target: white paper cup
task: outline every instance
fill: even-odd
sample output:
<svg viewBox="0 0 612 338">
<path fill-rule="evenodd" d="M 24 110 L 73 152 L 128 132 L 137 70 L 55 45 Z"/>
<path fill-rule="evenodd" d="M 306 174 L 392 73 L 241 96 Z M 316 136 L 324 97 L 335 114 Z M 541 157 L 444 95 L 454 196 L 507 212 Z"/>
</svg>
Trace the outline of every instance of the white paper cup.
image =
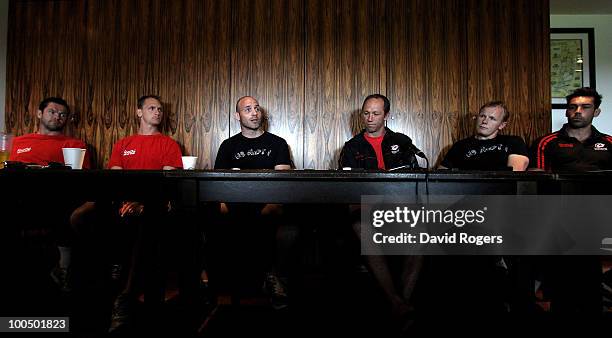
<svg viewBox="0 0 612 338">
<path fill-rule="evenodd" d="M 62 148 L 64 160 L 65 164 L 73 169 L 82 169 L 82 167 L 85 155 L 86 149 L 78 148 Z"/>
<path fill-rule="evenodd" d="M 188 170 L 193 170 L 196 168 L 197 156 L 182 156 L 183 169 Z"/>
</svg>

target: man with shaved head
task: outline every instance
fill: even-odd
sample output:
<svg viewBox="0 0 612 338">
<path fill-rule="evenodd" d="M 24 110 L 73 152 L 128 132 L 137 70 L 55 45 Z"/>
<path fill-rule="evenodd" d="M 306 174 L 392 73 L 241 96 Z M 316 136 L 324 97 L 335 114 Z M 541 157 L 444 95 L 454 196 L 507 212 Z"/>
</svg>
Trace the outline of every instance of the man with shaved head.
<svg viewBox="0 0 612 338">
<path fill-rule="evenodd" d="M 286 141 L 282 138 L 264 130 L 263 125 L 265 115 L 257 99 L 250 96 L 243 96 L 236 102 L 236 111 L 232 114 L 240 124 L 241 131 L 223 142 L 220 147 L 215 162 L 214 169 L 232 169 L 236 170 L 247 169 L 290 170 L 292 166 L 289 147 Z M 284 212 L 282 206 L 275 204 L 229 204 L 221 203 L 221 213 L 230 216 L 232 220 L 232 229 L 237 226 L 238 232 L 252 234 L 253 229 L 257 229 L 252 236 L 259 236 L 263 230 L 269 231 L 274 234 L 260 239 L 265 243 L 271 244 L 256 248 L 256 252 L 268 252 L 268 257 L 262 259 L 274 262 L 264 262 L 265 268 L 268 272 L 265 279 L 264 288 L 270 295 L 271 305 L 276 309 L 282 309 L 288 307 L 287 285 L 288 253 L 297 235 L 297 228 L 279 223 L 280 215 Z M 238 246 L 237 251 L 242 251 L 246 245 L 258 245 L 250 238 L 248 244 Z M 239 264 L 245 268 L 253 268 L 253 265 Z M 240 254 L 239 262 L 247 258 Z M 273 237 L 270 242 L 268 237 Z"/>
</svg>

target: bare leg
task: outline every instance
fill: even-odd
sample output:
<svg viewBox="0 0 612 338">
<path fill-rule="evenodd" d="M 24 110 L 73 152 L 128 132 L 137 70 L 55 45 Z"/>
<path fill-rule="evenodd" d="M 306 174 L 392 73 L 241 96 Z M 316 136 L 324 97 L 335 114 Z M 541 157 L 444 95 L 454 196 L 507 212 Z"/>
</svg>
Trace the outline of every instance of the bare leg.
<svg viewBox="0 0 612 338">
<path fill-rule="evenodd" d="M 385 295 L 391 306 L 391 311 L 394 318 L 399 319 L 405 315 L 410 309 L 408 304 L 395 285 L 391 271 L 386 257 L 382 253 L 375 255 L 363 255 L 365 261 L 368 268 L 375 278 Z M 361 225 L 359 221 L 353 223 L 353 229 L 357 236 L 361 236 Z M 375 250 L 377 248 L 371 248 Z"/>
<path fill-rule="evenodd" d="M 423 262 L 423 257 L 415 255 L 413 256 L 404 256 L 403 265 L 402 264 L 403 269 L 401 277 L 402 285 L 402 297 L 406 303 L 412 303 L 412 297 L 415 286 L 420 274 L 420 272 Z"/>
<path fill-rule="evenodd" d="M 70 222 L 71 226 L 75 233 L 81 235 L 85 234 L 90 235 L 88 234 L 94 230 L 90 229 L 95 225 L 95 216 L 94 212 L 96 207 L 95 202 L 86 202 L 73 211 L 70 217 Z"/>
</svg>

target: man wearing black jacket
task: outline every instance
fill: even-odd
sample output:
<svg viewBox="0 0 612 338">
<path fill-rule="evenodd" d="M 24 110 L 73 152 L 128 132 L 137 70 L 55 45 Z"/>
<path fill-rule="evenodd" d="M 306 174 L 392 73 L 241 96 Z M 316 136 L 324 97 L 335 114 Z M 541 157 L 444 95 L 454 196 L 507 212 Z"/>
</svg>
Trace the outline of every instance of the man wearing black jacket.
<svg viewBox="0 0 612 338">
<path fill-rule="evenodd" d="M 560 130 L 537 139 L 532 145 L 530 167 L 535 170 L 545 170 L 555 172 L 583 172 L 612 169 L 612 136 L 600 132 L 592 125 L 593 119 L 601 114 L 600 105 L 602 101 L 602 97 L 594 88 L 584 87 L 578 89 L 566 96 L 567 107 L 566 112 L 567 122 Z M 561 257 L 550 257 L 543 263 L 544 277 L 543 285 L 548 285 L 551 301 L 551 311 L 559 313 L 577 313 L 597 316 L 601 314 L 602 304 L 601 284 L 602 280 L 602 268 L 600 258 L 596 256 L 565 256 Z"/>
<path fill-rule="evenodd" d="M 415 155 L 418 150 L 413 144 L 409 137 L 400 133 L 396 133 L 385 127 L 385 123 L 389 115 L 390 103 L 386 97 L 380 94 L 368 95 L 362 106 L 361 117 L 366 127 L 362 132 L 345 143 L 340 158 L 340 167 L 347 169 L 387 170 L 401 167 L 411 169 L 419 168 Z M 422 256 L 397 256 L 389 257 L 382 255 L 366 255 L 364 258 L 368 268 L 374 276 L 390 304 L 391 314 L 399 328 L 403 331 L 409 328 L 412 318 L 412 295 L 422 263 Z M 353 224 L 353 229 L 357 235 L 361 236 L 361 225 L 358 206 L 351 206 Z M 390 264 L 391 259 L 400 260 L 398 267 L 400 268 L 395 277 Z"/>
<path fill-rule="evenodd" d="M 365 169 L 376 169 L 387 170 L 400 167 L 405 167 L 411 169 L 419 168 L 415 155 L 416 148 L 412 144 L 411 138 L 403 134 L 394 132 L 384 125 L 389 115 L 390 107 L 390 102 L 386 97 L 380 94 L 374 94 L 367 97 L 364 102 L 362 109 L 361 116 L 366 127 L 362 132 L 345 143 L 341 155 L 340 161 L 341 167 L 347 167 Z"/>
</svg>

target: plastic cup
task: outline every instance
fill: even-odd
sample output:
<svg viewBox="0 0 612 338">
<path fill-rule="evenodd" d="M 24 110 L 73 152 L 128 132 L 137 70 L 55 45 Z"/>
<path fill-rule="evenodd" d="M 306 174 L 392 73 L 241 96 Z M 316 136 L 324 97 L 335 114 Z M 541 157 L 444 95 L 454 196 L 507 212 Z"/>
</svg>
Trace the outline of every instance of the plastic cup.
<svg viewBox="0 0 612 338">
<path fill-rule="evenodd" d="M 65 164 L 73 169 L 82 169 L 82 167 L 85 155 L 86 149 L 78 148 L 62 148 L 64 160 Z"/>
<path fill-rule="evenodd" d="M 196 156 L 182 156 L 183 169 L 188 170 L 192 170 L 196 169 L 196 165 L 198 157 Z"/>
</svg>

